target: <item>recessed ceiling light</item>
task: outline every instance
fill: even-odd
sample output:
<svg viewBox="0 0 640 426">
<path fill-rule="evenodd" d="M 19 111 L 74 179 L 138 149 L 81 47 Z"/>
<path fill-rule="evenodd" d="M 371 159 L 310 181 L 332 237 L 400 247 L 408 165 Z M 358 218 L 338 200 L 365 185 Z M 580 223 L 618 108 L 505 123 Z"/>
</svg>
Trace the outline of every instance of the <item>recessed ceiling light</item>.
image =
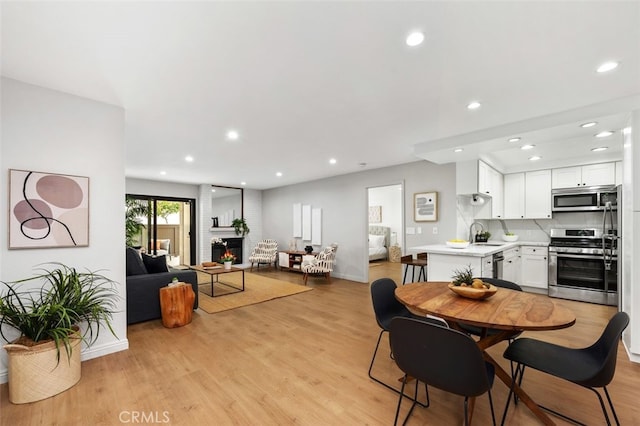
<svg viewBox="0 0 640 426">
<path fill-rule="evenodd" d="M 480 102 L 476 101 L 472 101 L 467 105 L 467 109 L 474 110 L 480 108 L 481 105 Z"/>
<path fill-rule="evenodd" d="M 612 131 L 603 131 L 593 135 L 598 138 L 602 138 L 611 136 L 614 132 Z"/>
<path fill-rule="evenodd" d="M 195 159 L 191 156 L 189 155 L 185 157 L 185 161 L 189 162 L 193 162 L 194 160 Z"/>
<path fill-rule="evenodd" d="M 406 43 L 407 45 L 412 47 L 420 45 L 424 40 L 424 35 L 422 32 L 418 31 L 414 31 L 408 35 L 406 39 Z"/>
<path fill-rule="evenodd" d="M 526 144 L 528 145 L 523 145 L 521 148 L 521 150 L 527 150 L 531 149 L 535 147 L 535 145 L 531 144 Z"/>
<path fill-rule="evenodd" d="M 283 175 L 282 172 L 277 172 L 276 175 L 277 177 L 281 177 Z"/>
<path fill-rule="evenodd" d="M 590 122 L 587 122 L 580 125 L 580 127 L 585 128 L 587 128 L 595 126 L 598 123 L 594 121 Z"/>
<path fill-rule="evenodd" d="M 455 151 L 453 152 L 458 153 L 463 151 L 463 149 L 461 148 L 457 148 L 453 150 Z"/>
<path fill-rule="evenodd" d="M 162 171 L 161 170 L 160 175 L 165 175 L 168 173 L 166 171 Z"/>
<path fill-rule="evenodd" d="M 211 192 L 216 192 L 216 190 L 215 189 L 211 189 Z"/>
<path fill-rule="evenodd" d="M 229 130 L 226 135 L 227 139 L 230 140 L 238 140 L 239 136 L 239 133 L 235 130 Z"/>
<path fill-rule="evenodd" d="M 619 63 L 615 61 L 610 61 L 602 64 L 598 67 L 596 71 L 599 73 L 602 73 L 610 71 L 618 67 Z"/>
<path fill-rule="evenodd" d="M 366 167 L 367 165 L 367 163 L 365 162 L 360 162 L 358 165 L 361 167 Z"/>
<path fill-rule="evenodd" d="M 514 137 L 509 139 L 508 138 L 508 142 L 517 142 L 521 140 L 521 138 L 519 137 Z"/>
<path fill-rule="evenodd" d="M 337 162 L 338 161 L 334 158 L 331 158 L 329 161 L 330 164 L 336 164 Z"/>
<path fill-rule="evenodd" d="M 537 156 L 533 156 L 528 159 L 531 161 L 536 161 L 541 159 L 543 157 Z"/>
<path fill-rule="evenodd" d="M 597 148 L 592 148 L 591 151 L 593 152 L 597 152 L 604 151 L 608 149 L 608 147 L 595 147 Z"/>
<path fill-rule="evenodd" d="M 242 181 L 240 184 L 243 186 L 247 185 L 246 184 L 246 182 Z"/>
</svg>

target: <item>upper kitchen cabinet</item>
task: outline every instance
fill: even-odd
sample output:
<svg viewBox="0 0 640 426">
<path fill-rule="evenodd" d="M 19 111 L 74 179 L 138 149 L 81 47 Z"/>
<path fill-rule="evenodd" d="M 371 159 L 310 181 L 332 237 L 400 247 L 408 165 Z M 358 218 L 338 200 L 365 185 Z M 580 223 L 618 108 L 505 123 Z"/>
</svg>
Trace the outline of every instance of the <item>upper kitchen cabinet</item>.
<svg viewBox="0 0 640 426">
<path fill-rule="evenodd" d="M 525 173 L 525 218 L 534 219 L 551 219 L 551 194 L 552 174 L 551 170 L 541 170 Z"/>
<path fill-rule="evenodd" d="M 610 185 L 615 184 L 616 178 L 616 170 L 615 163 L 604 163 L 581 166 L 552 169 L 552 189 L 580 187 L 585 186 Z"/>
<path fill-rule="evenodd" d="M 513 173 L 504 175 L 504 219 L 518 219 L 525 218 L 525 173 Z"/>
<path fill-rule="evenodd" d="M 479 214 L 478 218 L 503 218 L 504 214 L 503 195 L 503 175 L 485 163 L 479 160 L 471 160 L 473 161 L 459 162 L 456 163 L 456 191 L 458 195 L 480 194 L 486 197 L 490 197 L 490 206 L 485 206 Z"/>
<path fill-rule="evenodd" d="M 530 172 L 508 174 L 504 175 L 504 219 L 547 219 L 551 218 L 551 170 L 542 170 Z"/>
</svg>

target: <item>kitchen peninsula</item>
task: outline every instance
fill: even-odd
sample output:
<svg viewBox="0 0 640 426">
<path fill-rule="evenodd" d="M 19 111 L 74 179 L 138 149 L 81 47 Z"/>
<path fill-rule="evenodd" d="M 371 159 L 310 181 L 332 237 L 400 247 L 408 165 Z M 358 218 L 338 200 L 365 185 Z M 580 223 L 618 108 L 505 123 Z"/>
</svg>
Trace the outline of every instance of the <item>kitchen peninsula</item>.
<svg viewBox="0 0 640 426">
<path fill-rule="evenodd" d="M 429 281 L 450 281 L 456 270 L 471 267 L 474 276 L 481 277 L 494 277 L 501 278 L 516 282 L 534 291 L 547 292 L 547 275 L 548 269 L 547 258 L 548 242 L 514 242 L 488 241 L 490 242 L 472 244 L 465 248 L 453 248 L 443 244 L 424 245 L 409 248 L 409 253 L 428 253 L 427 277 Z M 541 262 L 521 262 L 521 253 L 538 255 Z M 527 268 L 534 264 L 534 271 L 530 272 Z M 502 265 L 496 266 L 498 262 L 506 262 L 502 270 Z"/>
</svg>

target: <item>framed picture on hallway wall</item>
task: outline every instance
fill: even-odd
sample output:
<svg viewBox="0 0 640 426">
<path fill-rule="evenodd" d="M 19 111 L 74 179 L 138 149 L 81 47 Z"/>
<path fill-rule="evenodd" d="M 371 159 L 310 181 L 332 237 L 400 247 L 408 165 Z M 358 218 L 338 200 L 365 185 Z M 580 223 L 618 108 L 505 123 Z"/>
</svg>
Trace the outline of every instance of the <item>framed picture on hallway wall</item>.
<svg viewBox="0 0 640 426">
<path fill-rule="evenodd" d="M 414 221 L 418 222 L 437 221 L 437 212 L 438 208 L 437 201 L 437 192 L 414 193 Z"/>
<path fill-rule="evenodd" d="M 11 169 L 9 175 L 9 249 L 68 247 L 85 247 L 89 245 L 89 177 L 66 175 Z"/>
</svg>

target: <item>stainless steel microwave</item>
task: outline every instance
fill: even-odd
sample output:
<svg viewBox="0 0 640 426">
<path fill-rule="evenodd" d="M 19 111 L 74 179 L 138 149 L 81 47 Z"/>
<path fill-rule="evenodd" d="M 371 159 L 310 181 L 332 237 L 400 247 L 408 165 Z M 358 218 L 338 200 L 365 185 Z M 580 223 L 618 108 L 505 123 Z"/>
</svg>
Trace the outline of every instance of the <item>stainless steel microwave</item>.
<svg viewBox="0 0 640 426">
<path fill-rule="evenodd" d="M 552 211 L 557 212 L 590 211 L 603 211 L 609 201 L 613 210 L 617 210 L 618 190 L 617 186 L 611 185 L 607 186 L 598 186 L 578 188 L 569 188 L 552 190 Z"/>
</svg>

